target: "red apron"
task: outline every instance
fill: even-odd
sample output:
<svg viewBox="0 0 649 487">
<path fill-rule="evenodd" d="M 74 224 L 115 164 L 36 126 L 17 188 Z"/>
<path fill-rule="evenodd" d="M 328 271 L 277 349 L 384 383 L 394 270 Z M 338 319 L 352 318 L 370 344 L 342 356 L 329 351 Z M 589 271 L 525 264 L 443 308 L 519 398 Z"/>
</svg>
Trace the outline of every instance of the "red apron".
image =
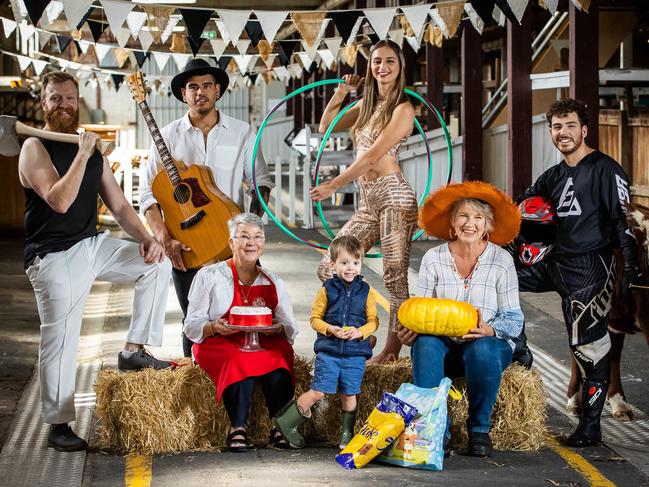
<svg viewBox="0 0 649 487">
<path fill-rule="evenodd" d="M 291 345 L 283 335 L 265 335 L 259 332 L 259 342 L 264 351 L 250 352 L 244 352 L 239 349 L 244 345 L 245 334 L 243 332 L 225 336 L 208 337 L 204 339 L 202 343 L 193 344 L 193 353 L 195 361 L 210 376 L 216 387 L 216 399 L 220 400 L 223 392 L 228 386 L 249 377 L 261 376 L 278 369 L 283 368 L 289 371 L 293 377 L 293 366 L 294 352 Z M 266 276 L 270 284 L 264 285 L 241 286 L 236 269 L 231 258 L 229 263 L 232 270 L 234 291 L 233 299 L 229 309 L 222 318 L 228 321 L 230 309 L 235 306 L 244 306 L 248 305 L 265 306 L 274 311 L 278 302 L 276 289 L 271 279 Z"/>
</svg>

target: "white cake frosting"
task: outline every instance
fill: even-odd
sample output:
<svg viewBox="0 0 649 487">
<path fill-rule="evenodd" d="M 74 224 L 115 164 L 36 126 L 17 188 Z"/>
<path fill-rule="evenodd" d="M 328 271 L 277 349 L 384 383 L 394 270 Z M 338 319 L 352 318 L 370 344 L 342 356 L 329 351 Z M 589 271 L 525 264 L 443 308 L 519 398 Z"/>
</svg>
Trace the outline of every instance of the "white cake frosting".
<svg viewBox="0 0 649 487">
<path fill-rule="evenodd" d="M 230 314 L 243 315 L 272 315 L 271 309 L 267 307 L 253 306 L 235 306 L 230 309 Z"/>
</svg>

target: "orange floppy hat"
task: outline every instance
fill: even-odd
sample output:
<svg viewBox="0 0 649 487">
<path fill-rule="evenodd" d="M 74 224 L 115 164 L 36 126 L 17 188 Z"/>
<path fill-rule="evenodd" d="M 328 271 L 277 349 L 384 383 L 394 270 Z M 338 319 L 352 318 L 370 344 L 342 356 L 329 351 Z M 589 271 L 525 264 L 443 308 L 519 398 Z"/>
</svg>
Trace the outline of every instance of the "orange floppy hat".
<svg viewBox="0 0 649 487">
<path fill-rule="evenodd" d="M 450 239 L 451 223 L 451 208 L 454 202 L 460 199 L 477 199 L 488 203 L 493 209 L 494 229 L 489 233 L 490 241 L 497 245 L 504 245 L 514 240 L 520 231 L 521 216 L 518 208 L 507 194 L 490 184 L 482 181 L 470 181 L 462 183 L 446 185 L 427 197 L 419 212 L 418 225 L 429 235 L 446 240 Z"/>
</svg>

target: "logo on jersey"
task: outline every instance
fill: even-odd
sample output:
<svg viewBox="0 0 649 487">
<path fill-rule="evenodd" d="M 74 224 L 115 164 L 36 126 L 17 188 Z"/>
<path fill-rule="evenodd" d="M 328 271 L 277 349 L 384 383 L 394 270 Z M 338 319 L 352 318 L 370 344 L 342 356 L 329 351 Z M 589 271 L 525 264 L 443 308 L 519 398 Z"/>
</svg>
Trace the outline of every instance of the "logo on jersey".
<svg viewBox="0 0 649 487">
<path fill-rule="evenodd" d="M 256 297 L 253 301 L 252 306 L 263 307 L 267 306 L 266 305 L 264 298 L 260 297 Z"/>
<path fill-rule="evenodd" d="M 574 190 L 572 177 L 569 177 L 567 180 L 561 195 L 559 203 L 556 209 L 556 212 L 559 217 L 578 216 L 582 214 L 581 207 L 575 195 Z"/>
</svg>

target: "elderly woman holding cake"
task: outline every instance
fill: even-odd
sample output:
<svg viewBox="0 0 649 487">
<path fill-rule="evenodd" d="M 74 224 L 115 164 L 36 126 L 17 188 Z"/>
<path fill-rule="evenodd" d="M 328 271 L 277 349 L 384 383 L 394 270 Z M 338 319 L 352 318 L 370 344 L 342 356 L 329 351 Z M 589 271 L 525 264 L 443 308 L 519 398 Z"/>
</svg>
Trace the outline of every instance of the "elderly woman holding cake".
<svg viewBox="0 0 649 487">
<path fill-rule="evenodd" d="M 249 449 L 251 445 L 246 434 L 247 419 L 255 383 L 260 381 L 271 418 L 292 399 L 294 394 L 293 359 L 294 355 L 292 344 L 298 332 L 290 299 L 280 278 L 257 263 L 264 251 L 265 237 L 262 220 L 256 215 L 244 212 L 228 220 L 229 242 L 233 255 L 230 260 L 203 267 L 194 278 L 189 295 L 189 306 L 183 329 L 186 336 L 195 343 L 192 348 L 194 359 L 212 379 L 216 388 L 216 400 L 222 399 L 231 423 L 227 443 L 230 450 L 240 452 Z M 250 325 L 257 328 L 272 324 L 267 331 L 262 331 L 259 340 L 262 350 L 251 352 L 242 351 L 246 334 L 232 328 Z M 278 432 L 272 429 L 269 443 L 280 448 L 290 447 Z"/>
<path fill-rule="evenodd" d="M 518 281 L 512 256 L 500 246 L 512 242 L 519 230 L 521 217 L 517 208 L 506 194 L 486 183 L 475 181 L 446 186 L 428 197 L 419 213 L 419 225 L 429 234 L 447 241 L 429 250 L 422 259 L 417 286 L 417 296 L 449 299 L 469 303 L 477 310 L 477 324 L 462 337 L 454 337 L 418 334 L 404 328 L 397 334 L 402 342 L 412 346 L 413 382 L 418 386 L 428 388 L 437 386 L 445 375 L 458 376 L 463 371 L 466 378 L 469 408 L 466 424 L 469 436 L 469 455 L 486 456 L 491 454 L 492 446 L 489 434 L 491 416 L 503 372 L 511 362 L 515 345 L 513 340 L 520 335 L 523 327 L 523 315 L 519 304 Z M 445 370 L 451 364 L 460 370 Z"/>
</svg>

